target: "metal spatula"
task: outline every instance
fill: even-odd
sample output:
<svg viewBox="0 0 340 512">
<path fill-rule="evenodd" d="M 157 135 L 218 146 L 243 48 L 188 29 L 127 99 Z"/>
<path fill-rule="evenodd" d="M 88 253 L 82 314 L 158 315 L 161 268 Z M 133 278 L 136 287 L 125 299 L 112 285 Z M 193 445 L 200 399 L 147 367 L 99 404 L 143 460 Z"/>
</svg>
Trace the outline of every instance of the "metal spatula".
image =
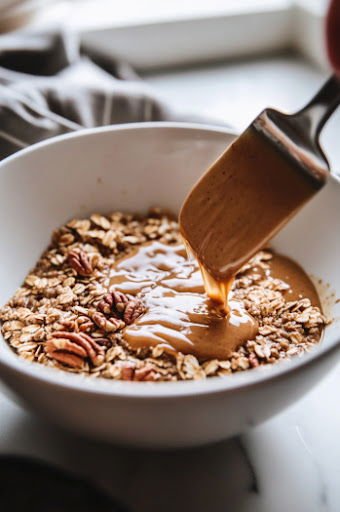
<svg viewBox="0 0 340 512">
<path fill-rule="evenodd" d="M 246 130 L 206 172 L 187 196 L 180 213 L 180 222 L 182 233 L 191 248 L 207 272 L 216 280 L 224 283 L 230 281 L 240 267 L 264 245 L 325 184 L 329 170 L 329 164 L 319 144 L 319 135 L 325 123 L 340 102 L 340 78 L 334 75 L 324 85 L 312 100 L 300 111 L 290 116 L 270 108 L 265 109 Z"/>
</svg>

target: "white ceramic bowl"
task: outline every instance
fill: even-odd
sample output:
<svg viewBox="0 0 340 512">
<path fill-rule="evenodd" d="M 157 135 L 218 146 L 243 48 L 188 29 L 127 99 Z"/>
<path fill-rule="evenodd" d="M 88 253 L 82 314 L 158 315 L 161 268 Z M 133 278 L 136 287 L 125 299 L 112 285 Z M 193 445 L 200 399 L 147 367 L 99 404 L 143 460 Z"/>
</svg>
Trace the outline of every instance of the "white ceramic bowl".
<svg viewBox="0 0 340 512">
<path fill-rule="evenodd" d="M 181 124 L 150 124 L 117 126 L 85 131 L 55 138 L 22 151 L 0 163 L 0 221 L 1 225 L 0 304 L 4 304 L 20 284 L 47 244 L 52 230 L 74 216 L 84 216 L 95 211 L 108 212 L 113 210 L 142 211 L 155 204 L 177 212 L 188 190 L 200 175 L 235 136 L 226 130 Z M 219 440 L 243 431 L 275 414 L 299 398 L 316 384 L 334 365 L 340 352 L 340 337 L 339 320 L 335 320 L 326 330 L 322 344 L 310 354 L 271 367 L 261 368 L 223 378 L 214 378 L 199 382 L 153 383 L 118 382 L 101 379 L 96 380 L 41 366 L 21 359 L 13 353 L 0 336 L 0 377 L 11 396 L 59 425 L 75 432 L 110 441 L 143 446 L 164 447 L 196 445 Z M 319 194 L 273 241 L 274 247 L 298 261 L 309 272 L 329 284 L 340 298 L 340 236 L 340 182 L 331 176 L 328 184 Z M 340 317 L 340 304 L 333 307 L 333 316 Z"/>
</svg>

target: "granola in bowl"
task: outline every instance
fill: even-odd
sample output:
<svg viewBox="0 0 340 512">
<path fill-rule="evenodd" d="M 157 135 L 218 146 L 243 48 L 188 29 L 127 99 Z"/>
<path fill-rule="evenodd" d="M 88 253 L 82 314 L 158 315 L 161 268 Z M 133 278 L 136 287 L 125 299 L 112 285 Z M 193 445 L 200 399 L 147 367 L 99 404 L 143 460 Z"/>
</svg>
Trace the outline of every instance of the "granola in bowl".
<svg viewBox="0 0 340 512">
<path fill-rule="evenodd" d="M 260 366 L 274 363 L 305 352 L 319 342 L 325 322 L 321 309 L 306 296 L 290 300 L 286 293 L 289 286 L 284 280 L 272 277 L 267 271 L 274 254 L 268 250 L 260 251 L 237 274 L 233 288 L 233 297 L 242 303 L 247 312 L 256 320 L 258 327 L 256 335 L 241 345 L 226 358 L 197 358 L 193 353 L 169 352 L 161 345 L 134 348 L 126 339 L 126 334 L 147 311 L 141 296 L 122 292 L 110 287 L 110 273 L 115 264 L 146 244 L 157 241 L 168 246 L 177 246 L 181 243 L 177 221 L 155 208 L 146 216 L 132 215 L 115 212 L 106 216 L 95 214 L 85 219 L 74 219 L 53 233 L 51 244 L 10 301 L 0 309 L 1 330 L 5 340 L 20 357 L 48 366 L 93 377 L 123 380 L 146 381 L 170 381 L 200 379 L 215 376 L 222 376 Z"/>
</svg>

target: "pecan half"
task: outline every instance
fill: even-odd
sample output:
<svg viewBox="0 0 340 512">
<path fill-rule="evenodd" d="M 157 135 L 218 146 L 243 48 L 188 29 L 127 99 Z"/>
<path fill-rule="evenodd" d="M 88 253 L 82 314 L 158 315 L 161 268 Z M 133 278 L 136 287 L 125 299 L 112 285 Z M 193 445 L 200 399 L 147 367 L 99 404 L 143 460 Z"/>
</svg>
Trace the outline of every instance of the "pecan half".
<svg viewBox="0 0 340 512">
<path fill-rule="evenodd" d="M 125 308 L 129 300 L 128 296 L 121 292 L 117 291 L 113 291 L 104 295 L 103 299 L 99 302 L 98 306 L 98 310 L 104 314 L 117 317 L 116 318 L 121 317 L 121 314 L 124 313 Z"/>
<path fill-rule="evenodd" d="M 144 307 L 140 300 L 135 299 L 131 299 L 127 304 L 125 308 L 123 318 L 124 322 L 128 325 L 132 324 L 144 311 Z"/>
<path fill-rule="evenodd" d="M 92 315 L 92 319 L 93 321 L 98 327 L 106 332 L 114 332 L 121 328 L 125 326 L 124 322 L 121 320 L 114 317 L 111 317 L 107 318 L 103 313 L 97 312 Z"/>
<path fill-rule="evenodd" d="M 76 249 L 69 252 L 67 258 L 69 264 L 78 274 L 82 276 L 86 276 L 90 275 L 93 271 L 93 269 L 89 259 L 86 253 L 81 250 Z"/>
<path fill-rule="evenodd" d="M 96 342 L 95 339 L 84 333 L 74 333 L 63 331 L 59 332 L 54 332 L 47 341 L 45 346 L 45 350 L 50 357 L 61 363 L 74 368 L 81 368 L 85 360 L 89 359 L 94 366 L 99 366 L 104 360 L 104 348 Z"/>
<path fill-rule="evenodd" d="M 130 325 L 144 312 L 144 307 L 141 301 L 135 298 L 132 298 L 119 291 L 112 291 L 104 295 L 103 299 L 98 303 L 97 309 L 103 314 L 109 316 L 110 319 L 114 318 L 119 319 L 120 318 L 124 320 L 125 324 Z"/>
</svg>

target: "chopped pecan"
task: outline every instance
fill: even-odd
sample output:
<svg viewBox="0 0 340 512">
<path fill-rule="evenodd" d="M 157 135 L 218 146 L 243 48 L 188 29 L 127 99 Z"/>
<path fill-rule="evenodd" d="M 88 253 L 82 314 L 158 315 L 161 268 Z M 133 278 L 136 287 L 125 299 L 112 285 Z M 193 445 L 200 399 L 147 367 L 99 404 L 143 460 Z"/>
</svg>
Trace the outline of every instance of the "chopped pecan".
<svg viewBox="0 0 340 512">
<path fill-rule="evenodd" d="M 103 314 L 99 312 L 97 312 L 92 315 L 92 319 L 94 322 L 98 327 L 106 332 L 114 332 L 121 328 L 125 325 L 123 321 L 114 317 L 110 317 L 108 318 Z"/>
<path fill-rule="evenodd" d="M 80 316 L 79 316 L 75 319 L 71 320 L 71 319 L 62 320 L 61 323 L 64 327 L 66 329 L 73 332 L 90 332 L 95 326 L 93 322 L 88 316 L 82 315 Z"/>
<path fill-rule="evenodd" d="M 101 346 L 103 346 L 107 348 L 111 348 L 112 346 L 112 341 L 110 339 L 101 337 L 102 338 L 95 338 L 95 342 Z"/>
<path fill-rule="evenodd" d="M 131 381 L 132 381 L 134 376 L 135 370 L 135 365 L 129 364 L 130 363 L 125 363 L 127 364 L 122 365 L 121 372 L 121 376 L 122 380 Z"/>
<path fill-rule="evenodd" d="M 155 381 L 155 371 L 151 366 L 147 365 L 141 368 L 137 369 L 135 364 L 131 363 L 123 363 L 121 370 L 121 379 L 128 381 Z"/>
<path fill-rule="evenodd" d="M 94 366 L 99 366 L 104 360 L 104 350 L 102 346 L 97 343 L 95 339 L 84 333 L 74 333 L 63 331 L 58 332 L 54 332 L 46 342 L 45 349 L 48 355 L 57 361 L 73 368 L 81 368 L 85 360 L 89 359 Z"/>
<path fill-rule="evenodd" d="M 86 276 L 90 275 L 93 271 L 93 269 L 89 259 L 86 253 L 81 250 L 76 249 L 69 252 L 67 258 L 69 264 L 78 274 L 82 276 Z"/>
<path fill-rule="evenodd" d="M 154 381 L 155 379 L 155 373 L 153 369 L 150 367 L 146 366 L 144 367 L 136 370 L 134 376 L 134 380 L 137 381 Z"/>
<path fill-rule="evenodd" d="M 128 325 L 134 322 L 144 311 L 144 307 L 141 301 L 135 298 L 132 298 L 119 291 L 112 291 L 104 295 L 103 299 L 98 303 L 97 309 L 103 314 L 109 316 L 110 319 L 114 318 L 117 319 L 121 318 Z"/>
<path fill-rule="evenodd" d="M 253 352 L 249 354 L 248 360 L 251 367 L 254 368 L 258 367 L 260 363 L 259 364 L 259 360 L 255 353 L 253 353 Z"/>
<path fill-rule="evenodd" d="M 84 315 L 77 317 L 76 324 L 77 326 L 79 331 L 82 332 L 88 332 L 92 330 L 95 327 L 93 321 L 88 317 Z"/>
<path fill-rule="evenodd" d="M 75 320 L 67 319 L 63 320 L 60 321 L 60 322 L 64 328 L 70 331 L 74 331 L 75 329 Z"/>
</svg>

